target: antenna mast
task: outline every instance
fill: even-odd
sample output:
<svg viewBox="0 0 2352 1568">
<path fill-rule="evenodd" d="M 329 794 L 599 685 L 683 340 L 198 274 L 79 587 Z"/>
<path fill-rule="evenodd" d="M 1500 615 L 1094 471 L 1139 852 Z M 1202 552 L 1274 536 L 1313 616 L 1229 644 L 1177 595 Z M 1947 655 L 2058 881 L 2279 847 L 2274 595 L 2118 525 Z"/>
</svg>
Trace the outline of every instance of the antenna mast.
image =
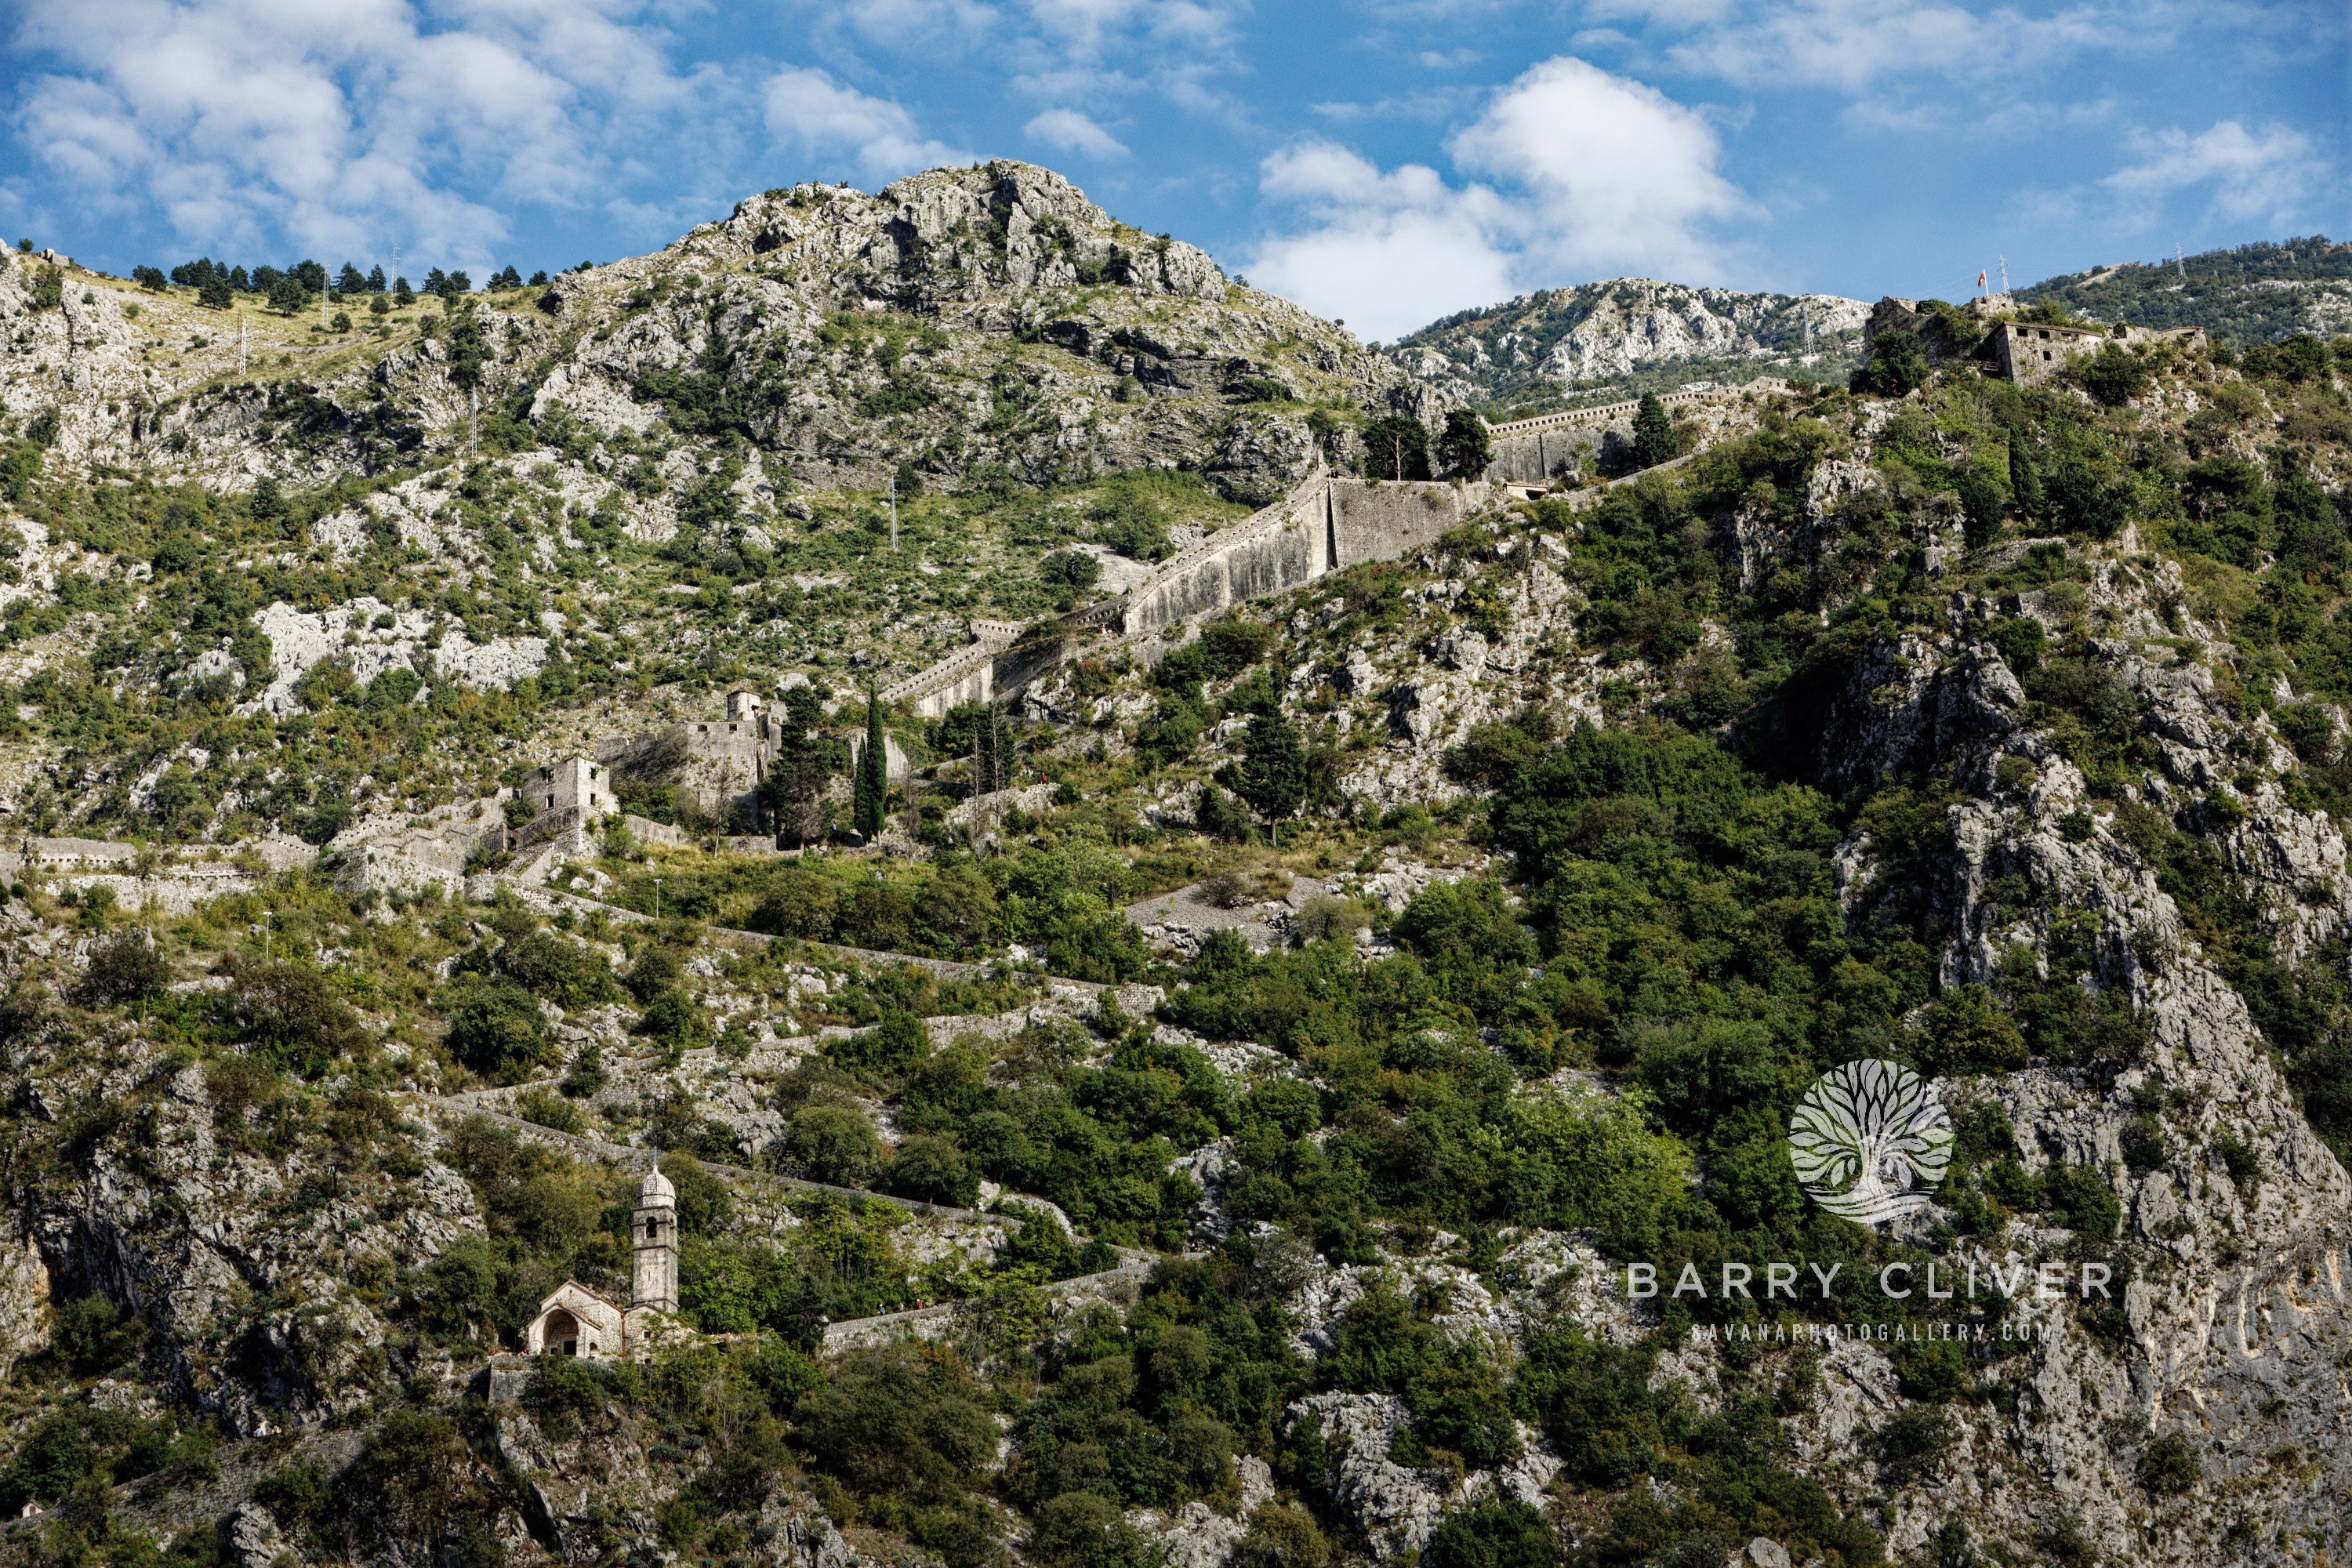
<svg viewBox="0 0 2352 1568">
<path fill-rule="evenodd" d="M 2007 274 L 2005 256 L 2000 256 L 1998 258 L 2002 291 L 2006 295 L 2010 290 L 2010 285 Z"/>
</svg>

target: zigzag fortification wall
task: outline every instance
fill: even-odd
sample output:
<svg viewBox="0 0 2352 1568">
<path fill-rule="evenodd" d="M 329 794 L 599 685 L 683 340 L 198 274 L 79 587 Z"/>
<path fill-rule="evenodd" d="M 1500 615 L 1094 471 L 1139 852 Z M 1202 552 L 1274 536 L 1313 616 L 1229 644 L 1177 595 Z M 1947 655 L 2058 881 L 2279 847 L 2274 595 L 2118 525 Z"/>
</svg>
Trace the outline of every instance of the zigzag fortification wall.
<svg viewBox="0 0 2352 1568">
<path fill-rule="evenodd" d="M 992 626 L 973 644 L 883 690 L 885 700 L 907 703 L 924 717 L 939 717 L 959 703 L 1006 698 L 1065 661 L 1087 630 L 1109 629 L 1127 636 L 1149 636 L 1241 602 L 1279 595 L 1338 570 L 1368 562 L 1397 559 L 1433 542 L 1489 500 L 1492 488 L 1483 481 L 1462 485 L 1425 481 L 1370 481 L 1318 475 L 1298 485 L 1279 501 L 1186 549 L 1160 565 L 1126 595 L 1065 618 L 1063 636 L 1008 644 Z"/>
</svg>

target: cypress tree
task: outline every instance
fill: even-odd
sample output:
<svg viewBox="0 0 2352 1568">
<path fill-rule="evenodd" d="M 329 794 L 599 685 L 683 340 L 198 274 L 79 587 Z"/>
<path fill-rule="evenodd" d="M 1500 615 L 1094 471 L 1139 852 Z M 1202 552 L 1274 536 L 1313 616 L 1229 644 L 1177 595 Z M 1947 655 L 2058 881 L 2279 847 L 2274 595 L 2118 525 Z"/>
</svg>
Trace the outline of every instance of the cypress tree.
<svg viewBox="0 0 2352 1568">
<path fill-rule="evenodd" d="M 2037 512 L 2042 500 L 2042 488 L 2031 450 L 2021 431 L 2011 430 L 2009 439 L 2009 460 L 2011 497 L 2021 512 L 2030 516 Z"/>
<path fill-rule="evenodd" d="M 887 790 L 887 743 L 877 690 L 869 685 L 866 735 L 854 782 L 853 817 L 856 829 L 870 841 L 879 836 L 883 827 Z"/>
<path fill-rule="evenodd" d="M 1641 399 L 1633 426 L 1635 461 L 1639 467 L 1647 468 L 1670 460 L 1677 455 L 1677 442 L 1671 419 L 1654 394 L 1644 394 Z"/>
</svg>

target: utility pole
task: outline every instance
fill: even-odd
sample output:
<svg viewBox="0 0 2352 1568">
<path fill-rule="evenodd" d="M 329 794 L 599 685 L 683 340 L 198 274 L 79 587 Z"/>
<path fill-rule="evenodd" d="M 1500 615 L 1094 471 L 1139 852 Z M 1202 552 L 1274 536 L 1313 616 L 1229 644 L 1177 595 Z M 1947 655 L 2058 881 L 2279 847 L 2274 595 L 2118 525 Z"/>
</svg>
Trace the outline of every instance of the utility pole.
<svg viewBox="0 0 2352 1568">
<path fill-rule="evenodd" d="M 2010 290 L 2010 285 L 2007 274 L 2005 256 L 2000 256 L 1999 260 L 1999 267 L 2001 282 L 2002 293 L 2007 294 Z"/>
<path fill-rule="evenodd" d="M 476 437 L 478 401 L 478 387 L 468 386 L 469 402 L 467 451 L 469 459 L 476 456 Z"/>
<path fill-rule="evenodd" d="M 2185 264 L 2180 245 L 2176 242 L 2176 268 L 2179 275 L 2185 283 L 2186 279 Z"/>
<path fill-rule="evenodd" d="M 898 512 L 896 508 L 895 469 L 888 481 L 889 534 L 889 548 L 894 554 L 898 545 Z"/>
<path fill-rule="evenodd" d="M 247 373 L 247 324 L 245 317 L 240 313 L 237 321 L 238 331 L 238 373 L 241 377 Z"/>
</svg>

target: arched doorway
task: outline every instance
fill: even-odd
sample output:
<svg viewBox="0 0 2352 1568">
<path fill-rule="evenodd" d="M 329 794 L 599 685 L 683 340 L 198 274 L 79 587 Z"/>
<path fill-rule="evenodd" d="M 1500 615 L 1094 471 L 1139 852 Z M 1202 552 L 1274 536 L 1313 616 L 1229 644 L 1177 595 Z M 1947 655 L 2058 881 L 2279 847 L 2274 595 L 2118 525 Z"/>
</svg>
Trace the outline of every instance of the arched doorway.
<svg viewBox="0 0 2352 1568">
<path fill-rule="evenodd" d="M 576 1356 L 581 1353 L 582 1330 L 577 1319 L 568 1310 L 558 1308 L 549 1313 L 544 1322 L 542 1333 L 542 1343 L 547 1353 Z"/>
</svg>

